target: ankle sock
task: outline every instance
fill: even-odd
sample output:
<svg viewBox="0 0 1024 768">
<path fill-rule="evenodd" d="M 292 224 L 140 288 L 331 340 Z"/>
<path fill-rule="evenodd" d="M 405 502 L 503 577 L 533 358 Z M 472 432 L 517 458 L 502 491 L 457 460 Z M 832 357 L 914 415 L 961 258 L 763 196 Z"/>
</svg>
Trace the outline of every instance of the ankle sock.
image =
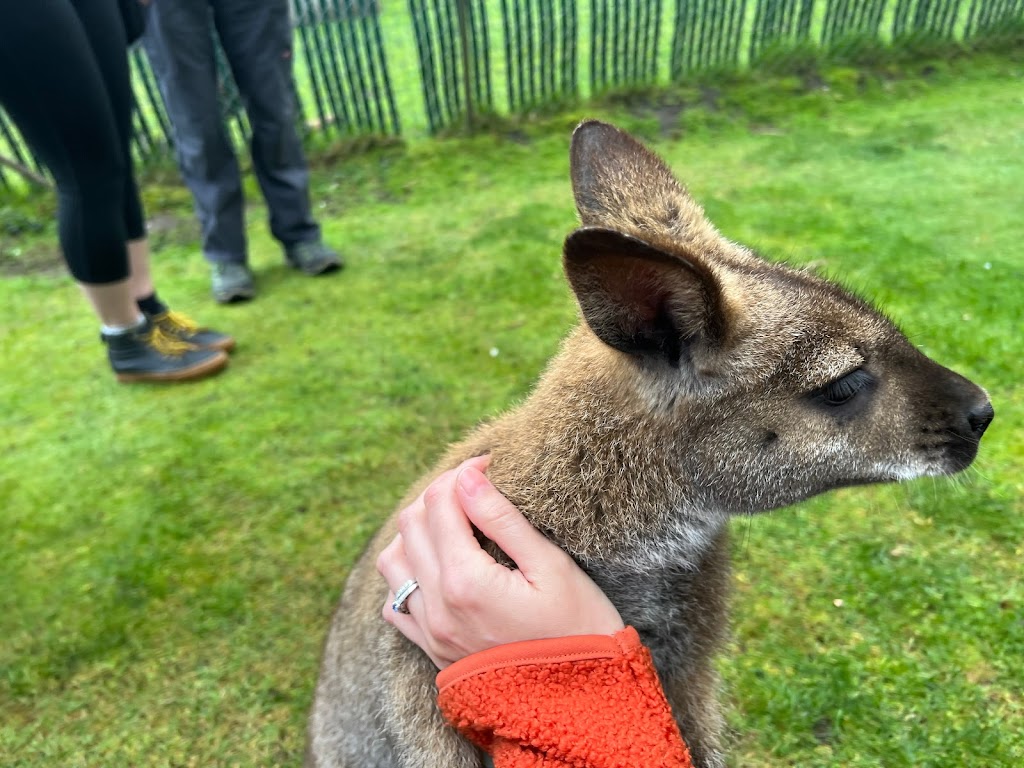
<svg viewBox="0 0 1024 768">
<path fill-rule="evenodd" d="M 130 332 L 136 330 L 146 322 L 145 314 L 140 313 L 137 320 L 134 324 L 127 326 L 122 326 L 101 324 L 101 333 L 106 336 L 122 335 Z"/>
<path fill-rule="evenodd" d="M 148 316 L 155 316 L 166 312 L 169 310 L 168 306 L 161 301 L 157 296 L 155 291 L 148 296 L 138 299 L 136 302 L 140 310 Z"/>
</svg>

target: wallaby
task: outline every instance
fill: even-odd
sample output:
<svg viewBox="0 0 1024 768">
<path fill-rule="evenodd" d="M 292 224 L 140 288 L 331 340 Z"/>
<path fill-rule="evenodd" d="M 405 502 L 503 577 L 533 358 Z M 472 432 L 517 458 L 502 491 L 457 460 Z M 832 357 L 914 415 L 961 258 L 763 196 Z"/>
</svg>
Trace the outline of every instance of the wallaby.
<svg viewBox="0 0 1024 768">
<path fill-rule="evenodd" d="M 719 234 L 664 163 L 630 136 L 607 124 L 588 120 L 575 129 L 571 149 L 571 179 L 582 226 L 565 240 L 563 264 L 583 317 L 523 404 L 457 443 L 405 499 L 409 503 L 436 474 L 474 455 L 490 453 L 489 478 L 532 522 L 580 563 L 647 644 L 696 766 L 724 766 L 713 657 L 726 632 L 729 583 L 728 518 L 777 508 L 838 487 L 956 473 L 970 465 L 994 411 L 984 390 L 920 353 L 893 324 L 863 300 L 808 272 L 765 261 Z M 388 588 L 375 569 L 375 557 L 397 532 L 393 515 L 354 567 L 329 631 L 310 721 L 307 765 L 336 768 L 477 768 L 484 757 L 444 722 L 435 705 L 434 668 L 428 657 L 379 617 Z"/>
</svg>

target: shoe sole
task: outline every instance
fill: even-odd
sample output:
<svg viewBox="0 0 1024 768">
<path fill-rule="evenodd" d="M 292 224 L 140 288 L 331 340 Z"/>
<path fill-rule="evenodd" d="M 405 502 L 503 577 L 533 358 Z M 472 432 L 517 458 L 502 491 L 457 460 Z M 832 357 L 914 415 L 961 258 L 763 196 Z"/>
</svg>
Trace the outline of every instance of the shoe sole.
<svg viewBox="0 0 1024 768">
<path fill-rule="evenodd" d="M 225 351 L 188 368 L 164 373 L 143 372 L 125 373 L 116 373 L 116 380 L 122 383 L 145 382 L 171 382 L 197 380 L 214 374 L 222 370 L 227 366 L 229 359 Z"/>
</svg>

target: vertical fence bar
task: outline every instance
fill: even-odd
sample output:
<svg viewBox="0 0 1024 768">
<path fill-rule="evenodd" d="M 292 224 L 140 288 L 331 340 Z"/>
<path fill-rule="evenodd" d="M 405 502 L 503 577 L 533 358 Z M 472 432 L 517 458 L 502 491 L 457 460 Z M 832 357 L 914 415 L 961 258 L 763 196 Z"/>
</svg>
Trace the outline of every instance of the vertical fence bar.
<svg viewBox="0 0 1024 768">
<path fill-rule="evenodd" d="M 747 13 L 747 0 L 678 0 L 671 47 L 670 78 L 677 81 L 688 73 L 719 67 L 738 67 L 741 47 Z"/>
<path fill-rule="evenodd" d="M 577 15 L 576 0 L 562 0 L 563 47 L 561 60 L 563 72 L 569 71 L 568 83 L 563 82 L 563 91 L 574 96 L 578 93 L 578 70 L 576 41 L 577 37 Z"/>
<path fill-rule="evenodd" d="M 481 111 L 492 108 L 492 96 L 485 0 L 408 0 L 415 36 L 422 85 L 430 132 L 437 132 L 472 111 L 472 121 Z"/>
<path fill-rule="evenodd" d="M 821 36 L 821 46 L 828 48 L 856 36 L 879 41 L 881 22 L 889 0 L 827 0 Z"/>
<path fill-rule="evenodd" d="M 506 66 L 506 84 L 507 98 L 510 111 L 515 111 L 518 100 L 517 95 L 518 77 L 520 69 L 515 63 L 513 51 L 519 51 L 518 29 L 514 24 L 510 24 L 509 0 L 500 0 L 504 30 L 504 46 Z"/>
<path fill-rule="evenodd" d="M 136 45 L 129 51 L 129 59 L 132 72 L 133 96 L 138 109 L 136 116 L 137 121 L 145 123 L 147 115 L 157 122 L 152 132 L 146 127 L 147 138 L 151 142 L 145 151 L 139 150 L 144 160 L 153 154 L 165 151 L 173 146 L 173 131 L 158 87 L 146 56 L 140 46 Z M 152 134 L 159 134 L 158 138 Z"/>
<path fill-rule="evenodd" d="M 540 57 L 540 74 L 541 92 L 549 97 L 556 92 L 555 70 L 556 34 L 556 24 L 554 18 L 554 8 L 552 2 L 542 2 L 538 11 L 542 33 L 542 50 L 545 54 Z"/>
<path fill-rule="evenodd" d="M 439 107 L 436 96 L 436 89 L 432 48 L 429 39 L 429 31 L 425 22 L 425 0 L 409 0 L 409 7 L 414 29 L 415 40 L 420 66 L 420 75 L 425 107 L 428 120 L 428 127 L 431 132 L 438 130 L 442 123 L 439 112 Z"/>
<path fill-rule="evenodd" d="M 359 66 L 357 49 L 353 36 L 353 30 L 347 19 L 348 9 L 342 11 L 336 0 L 327 6 L 330 14 L 321 17 L 316 27 L 316 33 L 322 41 L 322 48 L 327 54 L 325 65 L 331 73 L 336 96 L 335 111 L 341 113 L 349 132 L 370 124 L 369 100 L 366 90 L 367 84 Z"/>
<path fill-rule="evenodd" d="M 894 40 L 910 36 L 917 37 L 922 36 L 945 39 L 954 38 L 955 29 L 962 5 L 962 0 L 898 0 L 892 28 Z M 1000 0 L 995 0 L 990 5 L 996 5 Z"/>
<path fill-rule="evenodd" d="M 972 39 L 985 34 L 998 34 L 1013 25 L 1019 25 L 1024 26 L 1024 0 L 972 0 L 966 21 L 963 35 L 964 39 Z"/>
<path fill-rule="evenodd" d="M 458 81 L 458 64 L 456 58 L 457 43 L 455 26 L 452 22 L 452 3 L 456 0 L 435 0 L 434 6 L 438 27 L 439 39 L 441 43 L 441 59 L 445 96 L 449 118 L 460 112 L 462 108 L 461 90 Z"/>
<path fill-rule="evenodd" d="M 398 130 L 394 100 L 383 47 L 380 43 L 379 32 L 379 17 L 377 13 L 360 14 L 358 22 L 361 31 L 362 49 L 374 88 L 374 102 L 377 130 L 385 134 L 397 134 Z M 375 2 L 375 0 L 362 0 L 366 2 Z"/>
<path fill-rule="evenodd" d="M 332 0 L 333 18 L 324 20 L 319 26 L 329 54 L 329 61 L 337 83 L 337 91 L 343 103 L 347 100 L 351 105 L 352 128 L 365 127 L 372 125 L 370 98 L 368 91 L 369 85 L 360 60 L 356 38 L 356 31 L 351 22 L 350 14 L 354 9 L 350 5 L 344 12 L 339 6 L 337 0 Z"/>
<path fill-rule="evenodd" d="M 768 48 L 805 41 L 809 37 L 814 8 L 814 0 L 758 0 L 750 39 L 749 56 L 751 62 L 756 62 Z"/>
<path fill-rule="evenodd" d="M 334 110 L 331 104 L 325 102 L 323 92 L 327 85 L 321 81 L 322 74 L 318 71 L 319 59 L 312 52 L 313 44 L 311 27 L 306 20 L 307 0 L 296 0 L 296 4 L 293 6 L 304 58 L 309 75 L 320 128 L 326 131 Z"/>
<path fill-rule="evenodd" d="M 0 112 L 0 134 L 11 154 L 13 163 L 12 167 L 16 166 L 19 173 L 32 180 L 34 176 L 43 178 L 47 172 L 35 156 L 28 148 L 24 147 L 15 127 L 9 123 L 7 116 Z"/>
<path fill-rule="evenodd" d="M 594 93 L 618 87 L 653 84 L 657 77 L 658 39 L 661 27 L 662 3 L 655 0 L 592 0 L 591 85 Z"/>
<path fill-rule="evenodd" d="M 321 122 L 324 130 L 331 130 L 331 126 L 335 124 L 340 116 L 347 125 L 352 122 L 348 113 L 347 104 L 343 94 L 336 71 L 332 69 L 326 49 L 327 44 L 321 37 L 321 19 L 315 14 L 308 0 L 303 0 L 301 7 L 304 13 L 299 22 L 303 32 L 302 37 L 314 87 L 319 83 L 318 94 L 321 101 L 317 108 L 322 108 Z M 313 74 L 319 71 L 319 79 Z"/>
<path fill-rule="evenodd" d="M 503 25 L 505 29 L 505 61 L 508 74 L 508 103 L 510 112 L 522 111 L 577 94 L 576 55 L 575 0 L 509 0 L 501 4 Z"/>
<path fill-rule="evenodd" d="M 522 0 L 521 5 L 523 12 L 523 23 L 525 32 L 526 48 L 526 59 L 529 64 L 525 80 L 527 84 L 526 93 L 526 101 L 531 104 L 537 102 L 536 63 L 535 47 L 536 43 L 536 29 L 533 16 L 533 4 L 528 0 Z"/>
<path fill-rule="evenodd" d="M 472 85 L 478 107 L 482 109 L 493 109 L 494 102 L 493 98 L 490 59 L 490 35 L 488 25 L 487 9 L 488 2 L 472 2 L 467 3 L 471 32 L 470 43 L 473 52 L 472 63 Z"/>
<path fill-rule="evenodd" d="M 472 130 L 475 121 L 474 110 L 474 94 L 472 86 L 472 66 L 471 59 L 473 54 L 470 45 L 470 35 L 471 31 L 468 7 L 468 0 L 456 0 L 458 23 L 461 43 L 462 65 L 462 83 L 464 90 L 466 125 L 467 130 Z"/>
<path fill-rule="evenodd" d="M 300 42 L 319 125 L 318 130 L 323 132 L 396 134 L 400 130 L 385 52 L 381 36 L 378 0 L 293 0 L 292 6 L 297 38 Z M 305 108 L 299 93 L 301 111 Z"/>
</svg>

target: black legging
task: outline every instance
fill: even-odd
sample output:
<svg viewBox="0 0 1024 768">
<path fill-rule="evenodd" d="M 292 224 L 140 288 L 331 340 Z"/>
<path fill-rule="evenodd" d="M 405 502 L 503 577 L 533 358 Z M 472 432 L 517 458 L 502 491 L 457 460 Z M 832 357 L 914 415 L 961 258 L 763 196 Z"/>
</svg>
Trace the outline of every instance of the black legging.
<svg viewBox="0 0 1024 768">
<path fill-rule="evenodd" d="M 0 0 L 0 102 L 35 153 L 51 170 L 58 189 L 60 242 L 71 274 L 80 282 L 98 284 L 123 280 L 130 274 L 125 240 L 142 238 L 145 228 L 142 207 L 132 170 L 129 146 L 132 99 L 124 29 L 116 0 Z"/>
</svg>

